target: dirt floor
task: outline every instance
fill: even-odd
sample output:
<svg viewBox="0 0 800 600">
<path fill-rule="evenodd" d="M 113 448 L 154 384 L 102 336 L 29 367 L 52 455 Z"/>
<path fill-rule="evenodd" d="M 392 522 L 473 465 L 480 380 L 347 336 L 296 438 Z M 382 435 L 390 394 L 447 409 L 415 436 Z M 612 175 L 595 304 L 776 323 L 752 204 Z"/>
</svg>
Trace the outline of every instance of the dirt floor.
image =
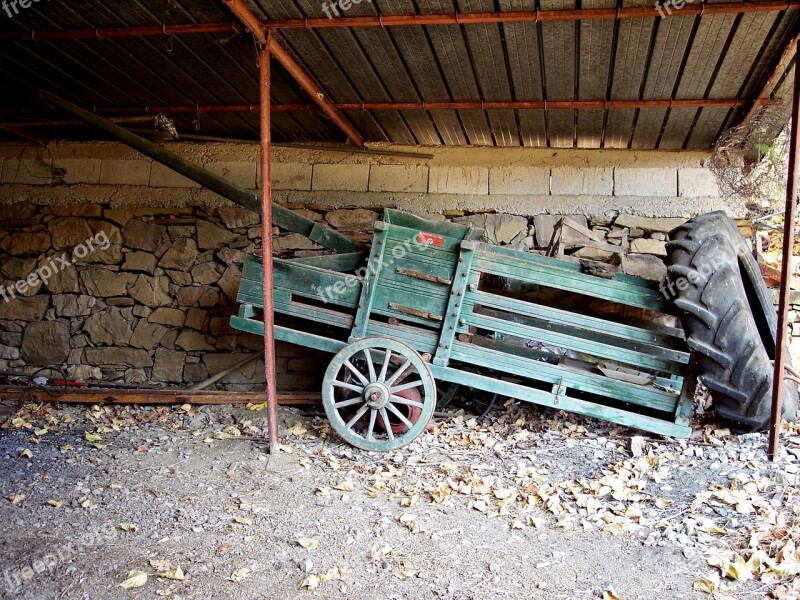
<svg viewBox="0 0 800 600">
<path fill-rule="evenodd" d="M 436 419 L 427 432 L 409 447 L 388 455 L 359 451 L 340 442 L 318 410 L 281 408 L 282 453 L 270 458 L 264 444 L 265 412 L 241 407 L 92 407 L 4 405 L 0 433 L 0 516 L 2 523 L 0 588 L 5 597 L 38 598 L 447 598 L 638 599 L 798 597 L 800 593 L 800 506 L 796 484 L 800 467 L 800 433 L 790 427 L 781 461 L 774 465 L 766 460 L 764 434 L 736 436 L 713 422 L 699 424 L 691 442 L 655 439 L 632 430 L 526 405 L 507 403 L 480 419 L 478 404 L 452 419 Z"/>
</svg>

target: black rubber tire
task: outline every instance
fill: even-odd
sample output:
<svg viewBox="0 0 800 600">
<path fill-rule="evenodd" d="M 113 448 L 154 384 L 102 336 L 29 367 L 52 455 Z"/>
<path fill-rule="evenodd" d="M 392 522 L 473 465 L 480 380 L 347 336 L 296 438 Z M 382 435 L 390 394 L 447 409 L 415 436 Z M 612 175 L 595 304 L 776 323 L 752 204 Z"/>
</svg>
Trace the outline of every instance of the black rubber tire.
<svg viewBox="0 0 800 600">
<path fill-rule="evenodd" d="M 776 329 L 776 314 L 757 264 L 736 225 L 723 211 L 700 215 L 672 231 L 668 248 L 668 276 L 675 303 L 681 313 L 688 344 L 698 357 L 701 380 L 710 391 L 718 415 L 747 430 L 761 430 L 768 426 L 770 417 Z M 785 380 L 783 399 L 783 419 L 795 420 L 798 406 L 798 388 L 791 380 Z"/>
</svg>

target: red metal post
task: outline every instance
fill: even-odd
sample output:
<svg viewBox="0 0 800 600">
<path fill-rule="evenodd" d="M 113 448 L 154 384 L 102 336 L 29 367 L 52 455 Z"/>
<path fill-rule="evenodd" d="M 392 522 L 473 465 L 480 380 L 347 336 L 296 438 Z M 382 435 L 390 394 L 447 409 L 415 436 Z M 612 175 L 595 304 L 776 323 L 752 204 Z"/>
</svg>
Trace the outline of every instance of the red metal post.
<svg viewBox="0 0 800 600">
<path fill-rule="evenodd" d="M 786 201 L 780 288 L 773 382 L 772 409 L 769 436 L 768 456 L 774 461 L 778 454 L 780 440 L 782 404 L 788 312 L 791 286 L 794 241 L 795 237 L 794 232 L 796 217 L 798 171 L 800 144 L 800 70 L 795 60 L 794 84 L 792 98 L 792 113 Z"/>
<path fill-rule="evenodd" d="M 265 43 L 260 52 L 260 72 L 259 83 L 260 93 L 261 167 L 262 267 L 262 276 L 264 336 L 265 384 L 267 397 L 269 440 L 270 454 L 276 454 L 279 450 L 276 379 L 275 368 L 275 352 L 273 294 L 272 231 L 271 143 L 270 78 L 270 51 Z"/>
</svg>

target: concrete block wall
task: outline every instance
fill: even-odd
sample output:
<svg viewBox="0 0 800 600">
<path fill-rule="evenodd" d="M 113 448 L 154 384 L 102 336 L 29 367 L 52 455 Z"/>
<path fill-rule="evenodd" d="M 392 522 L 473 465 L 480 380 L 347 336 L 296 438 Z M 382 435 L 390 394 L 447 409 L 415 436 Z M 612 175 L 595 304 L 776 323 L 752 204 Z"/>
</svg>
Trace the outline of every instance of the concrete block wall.
<svg viewBox="0 0 800 600">
<path fill-rule="evenodd" d="M 415 212 L 484 211 L 530 216 L 545 213 L 612 217 L 623 213 L 654 217 L 688 216 L 722 208 L 734 217 L 745 216 L 744 202 L 721 197 L 712 174 L 703 166 L 708 155 L 700 152 L 627 151 L 615 150 L 554 150 L 531 148 L 426 148 L 394 147 L 413 156 L 394 156 L 307 149 L 274 148 L 272 175 L 275 200 L 286 204 L 327 208 L 392 207 Z M 0 203 L 21 200 L 45 203 L 64 203 L 96 200 L 164 206 L 193 202 L 220 207 L 225 201 L 181 176 L 118 143 L 87 143 L 83 144 L 55 144 L 45 150 L 0 144 Z M 258 149 L 251 145 L 172 143 L 169 148 L 242 186 L 253 190 L 259 185 Z"/>
</svg>

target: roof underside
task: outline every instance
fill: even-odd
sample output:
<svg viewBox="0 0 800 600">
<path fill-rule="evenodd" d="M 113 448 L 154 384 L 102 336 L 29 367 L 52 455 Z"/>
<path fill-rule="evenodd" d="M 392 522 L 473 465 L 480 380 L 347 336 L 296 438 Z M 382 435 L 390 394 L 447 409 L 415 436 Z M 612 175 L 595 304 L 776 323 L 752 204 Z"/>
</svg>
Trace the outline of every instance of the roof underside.
<svg viewBox="0 0 800 600">
<path fill-rule="evenodd" d="M 669 17 L 510 23 L 277 30 L 275 36 L 335 103 L 567 101 L 754 99 L 760 95 L 790 41 L 800 32 L 797 10 L 682 16 L 678 9 Z M 247 32 L 59 41 L 0 40 L 0 109 L 2 122 L 42 117 L 44 108 L 30 112 L 37 88 L 45 88 L 88 107 L 124 107 L 258 104 L 256 50 Z M 740 107 L 459 110 L 348 110 L 344 112 L 366 141 L 418 144 L 686 149 L 709 149 L 722 131 L 742 121 L 747 103 Z M 234 18 L 221 1 L 164 0 L 52 0 L 33 4 L 11 20 L 0 12 L 0 33 L 230 21 Z M 532 10 L 531 0 L 371 0 L 352 6 L 346 16 L 442 14 Z M 258 138 L 258 114 L 251 112 L 174 114 L 178 132 L 246 139 Z M 298 142 L 341 142 L 344 135 L 320 113 L 308 110 L 273 112 L 275 141 Z M 325 18 L 322 0 L 246 0 L 253 13 L 264 19 Z M 537 7 L 543 10 L 652 7 L 652 0 L 541 0 Z M 273 70 L 273 104 L 308 104 L 308 98 L 279 66 Z M 45 137 L 99 139 L 102 134 L 83 127 L 37 128 L 34 133 Z M 775 98 L 788 98 L 791 88 L 785 72 L 766 93 Z"/>
</svg>

